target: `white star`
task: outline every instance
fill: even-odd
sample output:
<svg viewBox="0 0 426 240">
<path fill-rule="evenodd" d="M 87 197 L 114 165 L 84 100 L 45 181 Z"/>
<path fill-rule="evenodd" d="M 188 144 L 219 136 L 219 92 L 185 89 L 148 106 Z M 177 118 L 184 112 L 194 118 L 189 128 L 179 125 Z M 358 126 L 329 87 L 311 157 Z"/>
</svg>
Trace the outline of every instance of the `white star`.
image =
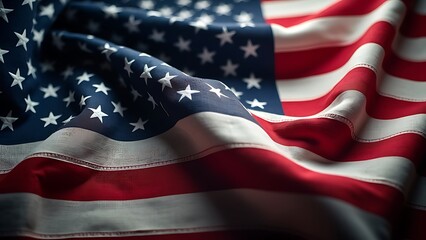
<svg viewBox="0 0 426 240">
<path fill-rule="evenodd" d="M 200 10 L 204 9 L 208 9 L 210 5 L 210 3 L 208 1 L 204 0 L 200 1 L 196 3 L 195 2 L 194 8 Z"/>
<path fill-rule="evenodd" d="M 60 74 L 64 77 L 64 81 L 65 80 L 69 77 L 73 75 L 73 72 L 74 68 L 70 66 L 69 66 Z"/>
<path fill-rule="evenodd" d="M 260 82 L 263 80 L 259 78 L 256 78 L 254 74 L 252 72 L 249 77 L 250 78 L 244 78 L 243 81 L 246 82 L 247 85 L 247 89 L 252 89 L 250 88 L 254 87 L 258 89 L 261 89 Z"/>
<path fill-rule="evenodd" d="M 258 107 L 262 109 L 264 109 L 264 105 L 268 105 L 267 104 L 266 102 L 259 102 L 256 98 L 254 99 L 252 100 L 254 101 L 246 101 L 249 105 L 250 103 L 250 107 L 255 108 L 253 107 Z"/>
<path fill-rule="evenodd" d="M 53 71 L 54 69 L 54 63 L 50 61 L 45 61 L 47 62 L 44 62 L 40 64 L 41 66 L 41 71 L 44 72 L 49 71 Z"/>
<path fill-rule="evenodd" d="M 6 117 L 5 115 L 4 117 L 0 116 L 0 119 L 3 123 L 0 130 L 2 130 L 6 128 L 7 126 L 10 130 L 14 131 L 13 127 L 13 123 L 17 120 L 18 120 L 18 118 L 12 117 L 12 111 L 9 111 L 9 112 Z"/>
<path fill-rule="evenodd" d="M 227 4 L 221 4 L 217 6 L 215 10 L 217 14 L 222 15 L 230 15 L 231 10 L 231 6 Z"/>
<path fill-rule="evenodd" d="M 152 78 L 150 71 L 154 69 L 155 67 L 156 69 L 156 66 L 148 67 L 148 66 L 146 63 L 144 66 L 144 70 L 140 76 L 141 79 L 142 77 L 145 81 L 145 84 L 147 84 L 147 80 L 148 78 Z"/>
<path fill-rule="evenodd" d="M 153 57 L 150 55 L 145 53 L 141 53 L 137 56 L 146 57 Z"/>
<path fill-rule="evenodd" d="M 193 16 L 193 12 L 185 9 L 181 10 L 177 15 L 179 18 L 183 19 L 187 19 Z"/>
<path fill-rule="evenodd" d="M 11 87 L 16 86 L 14 85 L 18 85 L 22 91 L 23 88 L 22 83 L 25 79 L 25 78 L 20 75 L 20 70 L 19 67 L 14 75 L 12 72 L 9 72 L 10 75 L 13 79 L 13 83 L 12 81 Z"/>
<path fill-rule="evenodd" d="M 35 0 L 24 0 L 22 4 L 22 6 L 26 4 L 28 4 L 29 5 L 31 10 L 33 10 L 33 2 L 37 1 Z"/>
<path fill-rule="evenodd" d="M 154 4 L 153 1 L 149 0 L 143 0 L 145 1 L 141 1 L 139 5 L 140 8 L 144 9 L 149 10 L 154 8 Z"/>
<path fill-rule="evenodd" d="M 133 101 L 136 101 L 137 98 L 142 97 L 142 96 L 137 90 L 133 88 L 133 85 L 131 88 L 131 93 L 133 96 Z"/>
<path fill-rule="evenodd" d="M 160 12 L 162 16 L 167 17 L 168 17 L 172 16 L 173 12 L 171 8 L 169 7 L 163 7 L 159 9 L 159 13 Z"/>
<path fill-rule="evenodd" d="M 177 76 L 178 75 L 170 75 L 170 74 L 168 71 L 165 76 L 157 81 L 162 84 L 162 91 L 164 90 L 165 86 L 170 87 L 168 88 L 172 88 L 172 84 L 171 84 L 170 80 Z"/>
<path fill-rule="evenodd" d="M 219 81 L 219 82 L 225 89 L 226 90 L 231 90 L 227 85 L 222 82 Z"/>
<path fill-rule="evenodd" d="M 117 15 L 120 11 L 121 13 L 121 8 L 119 8 L 114 5 L 109 5 L 111 6 L 106 6 L 101 9 L 103 10 L 105 14 L 105 18 L 110 18 L 108 17 L 117 18 Z"/>
<path fill-rule="evenodd" d="M 74 118 L 75 118 L 75 117 L 71 115 L 72 116 L 70 116 L 65 120 L 61 122 L 65 124 L 68 123 Z"/>
<path fill-rule="evenodd" d="M 153 31 L 151 35 L 150 34 L 149 38 L 156 42 L 165 42 L 164 38 L 165 32 L 161 32 L 156 30 L 157 29 L 153 29 Z"/>
<path fill-rule="evenodd" d="M 126 110 L 128 109 L 124 107 L 122 107 L 120 102 L 114 103 L 116 102 L 111 101 L 111 102 L 114 107 L 113 113 L 117 112 L 118 113 L 123 117 L 125 109 Z"/>
<path fill-rule="evenodd" d="M 103 119 L 101 118 L 108 116 L 106 113 L 102 112 L 101 105 L 97 105 L 99 106 L 95 109 L 93 108 L 89 108 L 89 110 L 91 110 L 93 112 L 91 116 L 89 117 L 91 118 L 95 118 L 95 117 L 99 119 L 101 123 L 103 123 Z"/>
<path fill-rule="evenodd" d="M 152 11 L 148 11 L 147 14 L 148 17 L 153 17 L 151 16 L 157 17 L 161 17 L 161 13 L 160 12 L 151 10 Z"/>
<path fill-rule="evenodd" d="M 104 48 L 101 53 L 106 55 L 107 58 L 110 62 L 110 58 L 111 54 L 117 52 L 117 48 L 111 46 L 107 43 L 105 43 L 104 46 Z"/>
<path fill-rule="evenodd" d="M 107 92 L 111 90 L 111 89 L 105 86 L 103 82 L 99 83 L 101 84 L 93 84 L 92 86 L 96 88 L 95 92 L 102 92 L 106 95 L 108 95 L 108 93 Z"/>
<path fill-rule="evenodd" d="M 9 52 L 8 50 L 2 49 L 0 47 L 0 60 L 3 64 L 4 63 L 4 59 L 3 55 Z"/>
<path fill-rule="evenodd" d="M 188 84 L 186 88 L 183 90 L 177 91 L 177 93 L 181 95 L 180 100 L 179 98 L 179 102 L 185 97 L 191 100 L 192 100 L 192 94 L 198 93 L 201 91 L 196 90 L 192 90 L 189 84 Z"/>
<path fill-rule="evenodd" d="M 127 57 L 125 57 L 125 63 L 124 61 L 125 66 L 124 64 L 124 69 L 128 74 L 129 78 L 130 77 L 130 73 L 134 73 L 133 72 L 131 69 L 131 64 L 135 61 L 134 59 L 130 61 L 127 60 Z"/>
<path fill-rule="evenodd" d="M 215 94 L 220 98 L 222 97 L 220 96 L 228 97 L 222 93 L 221 94 L 221 89 L 217 88 L 215 88 L 209 84 L 206 83 L 206 86 L 207 84 L 210 88 L 209 92 L 211 92 Z"/>
<path fill-rule="evenodd" d="M 13 9 L 9 9 L 5 8 L 2 2 L 2 0 L 0 0 L 0 17 L 2 17 L 8 24 L 8 19 L 6 14 L 7 14 L 13 11 Z"/>
<path fill-rule="evenodd" d="M 205 13 L 203 13 L 199 18 L 198 16 L 198 20 L 203 22 L 207 24 L 211 24 L 214 20 L 214 17 L 211 15 L 209 15 Z"/>
<path fill-rule="evenodd" d="M 172 24 L 179 21 L 181 22 L 185 20 L 185 19 L 178 16 L 171 16 L 169 19 L 169 23 Z"/>
<path fill-rule="evenodd" d="M 200 29 L 206 30 L 208 29 L 207 27 L 207 23 L 204 22 L 200 20 L 196 20 L 198 21 L 192 22 L 191 21 L 189 25 L 195 27 L 195 31 L 197 34 Z"/>
<path fill-rule="evenodd" d="M 24 98 L 26 104 L 27 104 L 25 112 L 27 112 L 29 110 L 33 112 L 34 113 L 36 113 L 36 111 L 34 107 L 38 105 L 39 105 L 39 103 L 31 100 L 30 95 L 27 95 L 27 98 Z"/>
<path fill-rule="evenodd" d="M 223 66 L 221 66 L 221 68 L 224 72 L 224 76 L 232 75 L 234 76 L 238 75 L 236 73 L 236 69 L 240 66 L 237 64 L 233 64 L 231 60 L 228 59 L 227 62 L 227 64 Z"/>
<path fill-rule="evenodd" d="M 133 123 L 130 123 L 130 125 L 134 126 L 133 130 L 131 131 L 133 132 L 139 129 L 144 130 L 145 130 L 144 126 L 148 121 L 149 120 L 143 121 L 142 121 L 140 117 L 137 122 Z"/>
<path fill-rule="evenodd" d="M 57 93 L 56 92 L 61 88 L 59 87 L 53 87 L 52 83 L 51 85 L 50 83 L 47 88 L 41 87 L 40 90 L 44 92 L 44 94 L 43 98 L 52 97 L 56 97 L 54 98 L 58 97 Z"/>
<path fill-rule="evenodd" d="M 232 36 L 237 32 L 233 31 L 229 32 L 228 31 L 226 27 L 222 27 L 223 31 L 222 33 L 216 35 L 216 37 L 220 39 L 220 45 L 222 46 L 227 43 L 233 44 Z"/>
<path fill-rule="evenodd" d="M 57 125 L 57 121 L 56 120 L 60 118 L 63 115 L 56 115 L 56 116 L 51 112 L 50 112 L 48 117 L 42 118 L 40 118 L 41 120 L 45 122 L 44 127 L 48 127 L 47 126 L 52 124 L 53 125 Z"/>
<path fill-rule="evenodd" d="M 256 51 L 259 47 L 259 45 L 253 45 L 251 41 L 252 40 L 248 40 L 247 45 L 245 46 L 241 46 L 240 49 L 244 51 L 244 58 L 249 58 L 247 57 L 252 56 L 257 57 L 258 56 Z"/>
<path fill-rule="evenodd" d="M 73 91 L 69 91 L 69 93 L 68 97 L 64 98 L 63 101 L 66 102 L 66 107 L 67 107 L 73 102 L 75 102 L 75 97 L 74 99 L 75 92 Z"/>
<path fill-rule="evenodd" d="M 38 30 L 33 29 L 33 39 L 37 44 L 40 47 L 42 40 L 43 42 L 44 34 L 44 30 L 36 31 Z"/>
<path fill-rule="evenodd" d="M 31 62 L 31 60 L 27 61 L 27 63 L 28 71 L 27 76 L 32 75 L 33 78 L 36 78 L 36 70 L 33 66 Z"/>
<path fill-rule="evenodd" d="M 17 41 L 16 47 L 21 46 L 25 49 L 26 52 L 27 50 L 27 45 L 26 45 L 29 40 L 26 36 L 26 30 L 25 28 L 22 34 L 20 34 L 16 32 L 14 32 L 17 38 L 18 38 L 18 43 Z"/>
<path fill-rule="evenodd" d="M 79 104 L 80 108 L 82 108 L 85 104 L 86 106 L 86 102 L 85 101 L 90 98 L 92 97 L 90 96 L 86 96 L 86 97 L 83 95 L 82 94 Z"/>
<path fill-rule="evenodd" d="M 250 27 L 254 27 L 254 23 L 252 21 L 252 14 L 250 14 L 244 11 L 243 11 L 239 13 L 241 14 L 235 16 L 234 19 L 238 22 L 240 23 L 240 27 L 245 27 L 249 26 Z"/>
<path fill-rule="evenodd" d="M 174 44 L 174 46 L 176 46 L 179 50 L 179 51 L 183 52 L 184 51 L 190 51 L 190 49 L 189 45 L 191 44 L 191 40 L 186 40 L 184 39 L 180 36 L 178 40 L 179 41 Z"/>
<path fill-rule="evenodd" d="M 50 4 L 46 6 L 40 6 L 40 10 L 41 9 L 39 14 L 40 18 L 42 16 L 46 16 L 51 19 L 53 18 L 54 12 L 54 6 L 52 2 L 51 4 Z"/>
<path fill-rule="evenodd" d="M 128 20 L 129 21 L 124 24 L 124 25 L 130 33 L 135 32 L 139 32 L 138 26 L 141 22 L 141 20 L 136 20 L 134 16 L 130 16 Z"/>
<path fill-rule="evenodd" d="M 148 93 L 148 99 L 147 100 L 152 103 L 153 109 L 156 109 L 154 108 L 158 105 L 157 104 L 152 96 Z"/>
<path fill-rule="evenodd" d="M 90 77 L 94 76 L 92 75 L 94 74 L 89 74 L 86 72 L 83 73 L 83 74 L 77 77 L 78 81 L 77 85 L 78 83 L 78 86 L 81 82 L 86 81 L 90 81 Z"/>
<path fill-rule="evenodd" d="M 243 94 L 243 92 L 238 91 L 233 87 L 232 87 L 229 89 L 239 100 L 240 98 Z"/>
<path fill-rule="evenodd" d="M 207 62 L 213 63 L 213 56 L 217 53 L 213 51 L 209 52 L 207 48 L 205 47 L 204 46 L 203 51 L 200 55 L 199 53 L 198 56 L 201 60 L 201 64 L 202 64 L 209 63 Z"/>
</svg>

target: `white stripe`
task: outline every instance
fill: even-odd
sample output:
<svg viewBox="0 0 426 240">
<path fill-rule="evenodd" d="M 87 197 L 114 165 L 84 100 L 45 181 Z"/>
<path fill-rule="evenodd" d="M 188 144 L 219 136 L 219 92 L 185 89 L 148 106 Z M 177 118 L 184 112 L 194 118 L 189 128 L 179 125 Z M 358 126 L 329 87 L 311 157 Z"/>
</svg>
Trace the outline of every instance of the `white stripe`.
<svg viewBox="0 0 426 240">
<path fill-rule="evenodd" d="M 358 67 L 368 67 L 377 73 L 375 66 L 381 66 L 384 55 L 384 50 L 380 45 L 373 43 L 368 43 L 359 47 L 345 64 L 341 67 L 333 71 L 327 73 L 301 78 L 294 79 L 276 80 L 278 91 L 281 101 L 301 101 L 315 99 L 324 96 L 352 69 Z"/>
<path fill-rule="evenodd" d="M 414 186 L 411 197 L 410 196 L 409 202 L 412 207 L 424 210 L 426 211 L 426 177 L 418 177 Z"/>
<path fill-rule="evenodd" d="M 0 173 L 3 171 L 14 168 L 19 162 L 25 158 L 30 154 L 34 152 L 32 151 L 43 142 L 32 142 L 34 143 L 29 143 L 13 145 L 0 145 Z"/>
<path fill-rule="evenodd" d="M 300 0 L 294 1 L 283 0 L 279 1 L 270 1 L 262 2 L 261 5 L 262 12 L 265 19 L 276 18 L 296 17 L 300 16 L 304 16 L 315 13 L 327 8 L 332 5 L 339 1 L 335 0 L 324 0 L 320 1 L 316 0 Z"/>
<path fill-rule="evenodd" d="M 426 37 L 421 37 L 413 38 L 405 37 L 399 34 L 396 40 L 393 45 L 393 49 L 396 54 L 400 57 L 406 60 L 414 62 L 425 62 L 426 60 Z"/>
<path fill-rule="evenodd" d="M 287 154 L 290 160 L 301 166 L 316 172 L 338 176 L 341 176 L 355 179 L 366 182 L 378 183 L 394 187 L 407 195 L 407 187 L 412 181 L 413 177 L 415 174 L 415 167 L 410 160 L 400 157 L 385 157 L 359 161 L 349 162 L 336 162 L 330 161 L 310 152 L 297 147 L 286 147 L 280 146 L 281 150 Z"/>
<path fill-rule="evenodd" d="M 378 93 L 385 96 L 396 99 L 413 102 L 426 102 L 426 82 L 416 81 L 401 78 L 384 73 L 380 84 L 378 89 Z"/>
<path fill-rule="evenodd" d="M 276 82 L 280 100 L 285 102 L 294 101 L 301 101 L 317 99 L 329 93 L 351 69 L 358 67 L 366 67 L 372 70 L 377 74 L 383 72 L 381 67 L 385 51 L 380 45 L 373 43 L 368 43 L 359 47 L 348 61 L 341 67 L 335 70 L 326 73 L 302 78 L 278 80 Z M 415 81 L 398 78 L 388 74 L 384 73 L 379 75 L 381 80 L 377 82 L 379 94 L 393 98 L 402 100 L 415 102 L 420 101 L 426 101 L 426 82 Z"/>
<path fill-rule="evenodd" d="M 351 16 L 327 17 L 310 20 L 288 28 L 274 24 L 271 25 L 274 37 L 275 52 L 282 52 L 302 50 L 313 49 L 323 47 L 340 46 L 349 45 L 357 40 L 375 23 L 382 21 L 388 22 L 395 26 L 399 25 L 402 20 L 403 14 L 405 7 L 403 3 L 399 1 L 385 1 L 382 5 L 372 12 L 368 14 L 360 16 Z"/>
<path fill-rule="evenodd" d="M 387 222 L 382 218 L 362 210 L 344 202 L 333 198 L 300 194 L 282 193 L 245 189 L 237 189 L 212 192 L 175 195 L 139 200 L 115 201 L 85 201 L 81 202 L 47 199 L 32 194 L 22 193 L 0 195 L 0 209 L 2 213 L 0 217 L 0 234 L 4 236 L 19 235 L 46 238 L 77 237 L 89 232 L 91 237 L 101 236 L 109 232 L 111 237 L 115 236 L 132 235 L 132 231 L 139 231 L 133 235 L 161 234 L 161 231 L 192 232 L 209 231 L 210 228 L 217 229 L 260 229 L 290 232 L 306 238 L 327 239 L 386 239 L 390 237 L 390 228 Z"/>
<path fill-rule="evenodd" d="M 327 118 L 333 119 L 345 123 L 353 130 L 354 138 L 359 141 L 366 142 L 379 141 L 403 133 L 416 133 L 426 138 L 426 114 L 421 114 L 411 115 L 399 118 L 382 120 L 369 117 L 366 111 L 366 98 L 364 94 L 358 91 L 350 90 L 340 93 L 331 104 L 324 110 L 317 114 L 305 117 L 293 117 L 260 112 L 253 112 L 260 117 L 271 122 L 283 122 L 304 119 Z"/>
<path fill-rule="evenodd" d="M 415 4 L 414 9 L 416 13 L 417 11 L 417 13 L 422 15 L 426 15 L 426 1 L 424 0 L 418 0 L 414 2 L 416 3 Z"/>
<path fill-rule="evenodd" d="M 246 119 L 217 113 L 204 112 L 196 114 L 181 120 L 170 130 L 161 135 L 144 140 L 132 142 L 123 142 L 112 140 L 97 133 L 83 129 L 71 128 L 65 128 L 55 133 L 36 149 L 30 150 L 35 153 L 50 153 L 48 157 L 100 170 L 116 170 L 139 169 L 197 159 L 206 155 L 226 149 L 237 148 L 255 148 L 269 150 L 281 155 L 301 166 L 316 172 L 346 177 L 368 182 L 376 182 L 394 187 L 404 192 L 414 170 L 412 164 L 409 160 L 398 157 L 387 157 L 350 162 L 336 162 L 325 159 L 302 148 L 285 146 L 274 142 L 260 126 Z M 338 99 L 335 107 L 330 112 L 337 114 L 344 114 L 345 108 L 350 105 L 351 97 Z M 4 166 L 17 165 L 22 159 L 14 159 L 15 162 L 10 161 Z M 357 127 L 361 126 L 359 120 L 352 117 L 352 120 L 357 122 L 348 125 Z M 2 158 L 6 159 L 7 151 L 5 151 Z M 22 147 L 25 145 L 19 145 L 15 147 Z M 346 116 L 349 120 L 352 116 Z M 359 99 L 357 104 L 361 104 Z"/>
</svg>

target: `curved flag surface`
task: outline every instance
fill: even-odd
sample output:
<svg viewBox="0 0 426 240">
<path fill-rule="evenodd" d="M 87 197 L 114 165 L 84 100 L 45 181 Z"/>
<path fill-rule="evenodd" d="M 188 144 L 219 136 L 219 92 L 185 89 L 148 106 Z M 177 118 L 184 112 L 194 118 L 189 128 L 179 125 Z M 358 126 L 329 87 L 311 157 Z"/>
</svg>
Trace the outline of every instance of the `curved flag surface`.
<svg viewBox="0 0 426 240">
<path fill-rule="evenodd" d="M 426 1 L 374 0 L 361 4 L 357 1 L 273 0 L 254 1 L 244 0 L 199 1 L 179 0 L 68 0 L 0 0 L 0 237 L 22 239 L 384 239 L 425 239 L 426 205 L 425 139 L 426 135 L 426 41 Z"/>
</svg>

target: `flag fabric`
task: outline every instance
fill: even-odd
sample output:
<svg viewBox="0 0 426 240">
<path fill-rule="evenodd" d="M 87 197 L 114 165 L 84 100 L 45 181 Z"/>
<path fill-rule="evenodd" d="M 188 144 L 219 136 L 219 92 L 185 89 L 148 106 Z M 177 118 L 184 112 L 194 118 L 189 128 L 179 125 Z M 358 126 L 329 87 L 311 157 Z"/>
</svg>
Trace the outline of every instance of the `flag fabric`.
<svg viewBox="0 0 426 240">
<path fill-rule="evenodd" d="M 426 175 L 425 163 L 426 111 L 426 1 L 278 0 L 251 1 L 247 0 L 196 1 L 184 0 L 106 0 L 102 1 L 66 0 L 0 0 L 0 237 L 15 239 L 409 239 L 426 239 Z"/>
</svg>

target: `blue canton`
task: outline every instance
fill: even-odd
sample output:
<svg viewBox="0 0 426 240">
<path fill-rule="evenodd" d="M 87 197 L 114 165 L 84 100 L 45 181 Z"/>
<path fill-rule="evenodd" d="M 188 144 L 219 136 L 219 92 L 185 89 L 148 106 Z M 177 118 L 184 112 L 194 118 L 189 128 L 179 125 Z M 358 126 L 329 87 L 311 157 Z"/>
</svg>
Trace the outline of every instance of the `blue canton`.
<svg viewBox="0 0 426 240">
<path fill-rule="evenodd" d="M 199 112 L 212 111 L 254 120 L 246 108 L 281 114 L 282 109 L 275 85 L 273 40 L 270 27 L 264 22 L 258 1 L 196 1 L 182 0 L 170 1 L 130 0 L 97 2 L 93 1 L 48 1 L 24 0 L 10 1 L 0 0 L 0 27 L 2 35 L 0 39 L 0 144 L 15 144 L 42 140 L 61 128 L 76 127 L 92 130 L 114 139 L 127 141 L 143 139 L 160 134 L 175 125 L 180 119 Z"/>
</svg>

